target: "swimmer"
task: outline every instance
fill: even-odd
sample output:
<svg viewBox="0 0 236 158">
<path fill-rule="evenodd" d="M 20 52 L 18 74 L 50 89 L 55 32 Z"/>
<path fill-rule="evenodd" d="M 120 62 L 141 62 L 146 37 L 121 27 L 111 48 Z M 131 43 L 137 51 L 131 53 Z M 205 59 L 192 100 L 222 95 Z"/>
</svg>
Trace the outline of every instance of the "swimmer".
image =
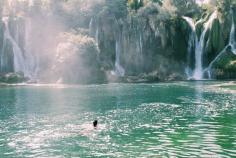
<svg viewBox="0 0 236 158">
<path fill-rule="evenodd" d="M 94 120 L 93 123 L 93 127 L 96 128 L 97 128 L 98 121 L 96 120 Z"/>
</svg>

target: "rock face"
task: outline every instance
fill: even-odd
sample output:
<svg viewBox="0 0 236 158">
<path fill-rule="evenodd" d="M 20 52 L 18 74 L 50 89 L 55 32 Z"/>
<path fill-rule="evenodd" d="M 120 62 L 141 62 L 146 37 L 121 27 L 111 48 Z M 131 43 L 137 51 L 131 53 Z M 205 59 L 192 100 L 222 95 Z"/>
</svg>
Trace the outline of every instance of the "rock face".
<svg viewBox="0 0 236 158">
<path fill-rule="evenodd" d="M 116 53 L 116 41 L 121 38 L 121 42 L 119 46 L 121 51 L 120 63 L 125 70 L 125 76 L 138 76 L 145 73 L 147 75 L 154 72 L 158 72 L 158 76 L 163 80 L 167 80 L 169 75 L 176 73 L 182 74 L 184 79 L 184 63 L 186 63 L 186 58 L 188 42 L 188 27 L 184 20 L 177 17 L 174 19 L 167 17 L 163 20 L 161 14 L 158 14 L 159 5 L 153 4 L 155 6 L 150 6 L 141 10 L 133 15 L 128 15 L 127 17 L 119 19 L 115 16 L 110 16 L 102 14 L 102 16 L 98 16 L 92 26 L 92 30 L 98 30 L 93 34 L 93 38 L 97 36 L 98 44 L 100 51 L 100 59 L 105 70 L 109 71 L 115 69 Z M 150 12 L 149 9 L 153 9 Z"/>
</svg>

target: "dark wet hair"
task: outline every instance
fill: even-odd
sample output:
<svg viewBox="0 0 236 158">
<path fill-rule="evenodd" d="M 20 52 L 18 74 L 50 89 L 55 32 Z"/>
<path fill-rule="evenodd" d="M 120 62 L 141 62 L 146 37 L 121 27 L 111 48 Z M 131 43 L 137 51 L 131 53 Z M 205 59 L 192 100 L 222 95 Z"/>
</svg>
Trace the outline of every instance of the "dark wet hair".
<svg viewBox="0 0 236 158">
<path fill-rule="evenodd" d="M 96 120 L 93 121 L 93 126 L 96 127 L 97 127 L 98 121 Z"/>
</svg>

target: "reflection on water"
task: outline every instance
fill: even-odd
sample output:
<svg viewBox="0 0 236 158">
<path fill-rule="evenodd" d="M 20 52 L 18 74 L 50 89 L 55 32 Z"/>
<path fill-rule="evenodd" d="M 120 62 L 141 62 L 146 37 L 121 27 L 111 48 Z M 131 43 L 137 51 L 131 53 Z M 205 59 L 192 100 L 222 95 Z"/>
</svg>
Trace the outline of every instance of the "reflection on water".
<svg viewBox="0 0 236 158">
<path fill-rule="evenodd" d="M 16 102 L 15 91 L 11 89 L 7 89 L 4 91 L 0 91 L 0 96 L 2 99 L 1 98 L 0 115 L 0 120 L 8 119 L 9 117 L 14 116 L 16 110 L 15 103 Z"/>
<path fill-rule="evenodd" d="M 226 92 L 219 88 L 212 88 L 217 82 L 179 82 L 177 83 L 143 84 L 119 84 L 84 86 L 44 86 L 7 87 L 0 90 L 0 157 L 97 157 L 163 157 L 236 157 L 236 151 L 236 106 L 236 99 L 235 94 Z M 99 124 L 98 129 L 93 129 L 92 122 L 95 119 L 99 119 Z"/>
</svg>

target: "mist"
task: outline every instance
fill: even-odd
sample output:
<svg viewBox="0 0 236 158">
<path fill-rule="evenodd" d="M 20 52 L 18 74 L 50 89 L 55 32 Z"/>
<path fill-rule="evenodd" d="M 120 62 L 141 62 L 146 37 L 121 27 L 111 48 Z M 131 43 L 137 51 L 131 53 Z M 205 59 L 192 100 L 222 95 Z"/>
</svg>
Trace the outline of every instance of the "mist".
<svg viewBox="0 0 236 158">
<path fill-rule="evenodd" d="M 94 58 L 89 60 L 97 60 L 98 48 L 93 38 L 89 37 L 89 22 L 94 13 L 94 9 L 104 2 L 101 0 L 93 0 L 89 1 L 77 0 L 71 0 L 67 1 L 63 0 L 3 0 L 1 7 L 2 17 L 8 19 L 7 24 L 9 28 L 10 35 L 17 44 L 22 55 L 21 62 L 22 63 L 20 68 L 16 68 L 17 65 L 12 66 L 12 70 L 6 70 L 6 72 L 15 70 L 23 72 L 25 76 L 38 82 L 64 82 L 64 80 L 70 82 L 86 80 L 87 77 L 90 77 L 90 68 L 82 64 L 84 62 L 81 58 L 85 56 L 87 49 L 90 49 L 92 58 Z M 19 59 L 15 59 L 13 63 Z"/>
</svg>

